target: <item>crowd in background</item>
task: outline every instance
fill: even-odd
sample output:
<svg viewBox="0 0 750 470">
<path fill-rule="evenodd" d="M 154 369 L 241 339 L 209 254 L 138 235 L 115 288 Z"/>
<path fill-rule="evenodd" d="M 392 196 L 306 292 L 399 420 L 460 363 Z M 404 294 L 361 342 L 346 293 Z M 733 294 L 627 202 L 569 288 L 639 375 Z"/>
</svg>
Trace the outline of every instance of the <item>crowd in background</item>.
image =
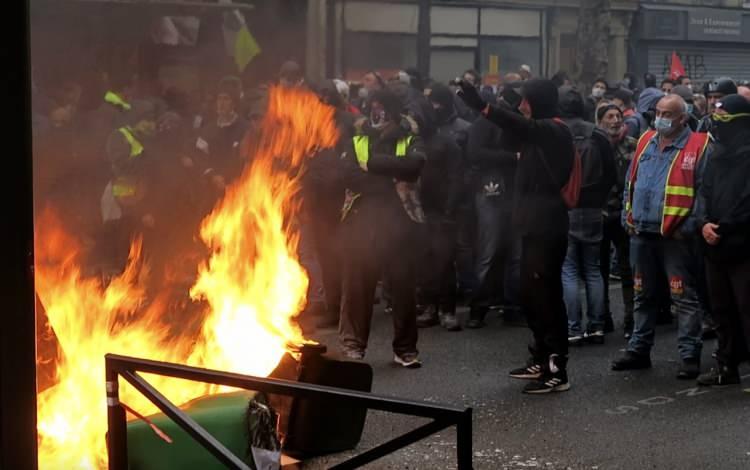
<svg viewBox="0 0 750 470">
<path fill-rule="evenodd" d="M 649 367 L 656 324 L 678 321 L 679 378 L 706 384 L 739 383 L 738 364 L 747 359 L 750 336 L 750 189 L 750 86 L 724 77 L 698 87 L 687 76 L 660 81 L 646 73 L 641 84 L 631 73 L 615 84 L 598 78 L 588 90 L 575 86 L 563 71 L 548 79 L 535 78 L 527 65 L 488 86 L 473 69 L 446 84 L 430 80 L 409 68 L 387 78 L 372 70 L 356 81 L 332 80 L 309 83 L 298 63 L 286 62 L 278 73 L 279 86 L 308 88 L 334 107 L 341 136 L 336 146 L 311 157 L 303 180 L 300 258 L 312 277 L 307 308 L 300 319 L 319 328 L 338 327 L 342 355 L 352 360 L 364 360 L 374 305 L 380 302 L 394 320 L 394 362 L 408 368 L 419 367 L 418 330 L 439 325 L 449 331 L 483 327 L 490 311 L 498 311 L 508 326 L 528 325 L 533 334 L 529 362 L 509 375 L 531 381 L 523 391 L 533 393 L 568 390 L 568 346 L 602 343 L 618 324 L 628 344 L 625 355 L 611 364 L 615 371 Z M 93 101 L 76 81 L 63 81 L 33 94 L 35 189 L 37 211 L 52 201 L 68 227 L 83 238 L 89 273 L 107 278 L 123 268 L 132 236 L 143 233 L 145 249 L 160 289 L 167 283 L 184 295 L 204 250 L 195 237 L 200 222 L 248 162 L 265 108 L 266 87 L 247 89 L 237 77 L 224 77 L 211 92 L 196 97 L 122 72 L 109 74 Z M 718 335 L 717 367 L 699 376 L 702 339 Z M 613 318 L 609 282 L 621 282 L 623 318 Z M 470 307 L 466 321 L 455 313 L 461 303 Z"/>
</svg>

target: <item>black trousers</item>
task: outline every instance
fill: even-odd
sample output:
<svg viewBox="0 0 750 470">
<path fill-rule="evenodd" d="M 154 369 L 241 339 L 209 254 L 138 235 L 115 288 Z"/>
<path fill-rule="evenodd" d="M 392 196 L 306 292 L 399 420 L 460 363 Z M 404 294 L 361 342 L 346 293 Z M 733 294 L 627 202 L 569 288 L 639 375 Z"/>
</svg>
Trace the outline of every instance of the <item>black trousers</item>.
<svg viewBox="0 0 750 470">
<path fill-rule="evenodd" d="M 423 233 L 421 240 L 423 246 L 422 259 L 419 265 L 420 277 L 419 301 L 420 305 L 436 305 L 440 311 L 447 313 L 455 313 L 457 293 L 456 258 L 457 244 L 457 224 L 441 221 L 440 218 L 428 215 L 426 224 L 422 225 Z"/>
<path fill-rule="evenodd" d="M 744 361 L 750 359 L 748 347 L 750 343 L 750 258 L 738 263 L 721 263 L 705 258 L 705 269 L 709 295 L 718 338 L 718 347 L 717 358 L 720 364 L 730 367 L 735 367 Z"/>
<path fill-rule="evenodd" d="M 630 241 L 628 235 L 622 226 L 619 219 L 605 220 L 603 227 L 603 237 L 601 245 L 601 270 L 605 287 L 605 312 L 610 318 L 612 314 L 610 304 L 609 283 L 611 251 L 609 246 L 614 245 L 617 253 L 618 268 L 621 278 L 622 295 L 624 306 L 624 328 L 631 331 L 633 327 L 634 289 L 634 284 L 632 270 L 630 262 Z"/>
<path fill-rule="evenodd" d="M 329 319 L 338 319 L 340 311 L 342 286 L 341 261 L 339 239 L 339 223 L 337 218 L 312 216 L 311 221 L 317 258 L 320 268 L 325 297 L 326 309 L 325 315 Z"/>
<path fill-rule="evenodd" d="M 394 331 L 393 350 L 396 354 L 416 353 L 418 333 L 416 321 L 416 242 L 420 229 L 419 225 L 410 220 L 401 207 L 386 211 L 370 207 L 354 208 L 340 226 L 343 277 L 339 331 L 339 340 L 344 347 L 365 350 L 367 346 L 370 330 L 376 286 L 382 274 L 389 282 Z"/>
<path fill-rule="evenodd" d="M 543 237 L 524 236 L 522 240 L 521 255 L 521 305 L 533 334 L 533 342 L 529 348 L 536 363 L 546 366 L 551 354 L 557 355 L 556 365 L 564 368 L 568 353 L 567 316 L 563 300 L 562 267 L 567 251 L 567 236 L 553 238 Z"/>
</svg>

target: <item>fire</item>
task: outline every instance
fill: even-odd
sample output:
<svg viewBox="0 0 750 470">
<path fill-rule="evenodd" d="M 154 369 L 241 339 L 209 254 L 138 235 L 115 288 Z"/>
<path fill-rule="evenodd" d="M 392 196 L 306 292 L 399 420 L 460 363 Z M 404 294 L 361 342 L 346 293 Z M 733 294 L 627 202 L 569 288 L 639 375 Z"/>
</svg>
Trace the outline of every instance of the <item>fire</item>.
<svg viewBox="0 0 750 470">
<path fill-rule="evenodd" d="M 58 339 L 60 353 L 55 372 L 55 384 L 38 395 L 39 462 L 42 469 L 98 469 L 106 467 L 106 404 L 104 390 L 104 353 L 115 353 L 262 376 L 270 374 L 289 347 L 307 342 L 293 319 L 305 306 L 308 277 L 296 258 L 298 235 L 292 220 L 299 207 L 296 197 L 305 160 L 319 148 L 332 147 L 338 137 L 332 109 L 322 104 L 315 95 L 303 90 L 276 88 L 269 90 L 269 106 L 261 127 L 262 131 L 243 174 L 227 190 L 224 198 L 201 223 L 200 235 L 212 254 L 198 268 L 198 277 L 190 292 L 192 299 L 204 301 L 207 306 L 198 335 L 174 334 L 175 327 L 166 321 L 165 301 L 148 298 L 144 286 L 148 275 L 147 260 L 142 256 L 140 239 L 134 239 L 125 270 L 104 287 L 99 279 L 83 276 L 80 266 L 81 247 L 63 228 L 52 212 L 44 212 L 37 218 L 36 267 L 37 292 L 47 314 L 48 324 Z M 149 380 L 172 401 L 180 403 L 216 390 L 205 384 L 149 376 Z M 148 401 L 125 384 L 121 388 L 121 401 L 143 413 L 156 411 Z"/>
</svg>

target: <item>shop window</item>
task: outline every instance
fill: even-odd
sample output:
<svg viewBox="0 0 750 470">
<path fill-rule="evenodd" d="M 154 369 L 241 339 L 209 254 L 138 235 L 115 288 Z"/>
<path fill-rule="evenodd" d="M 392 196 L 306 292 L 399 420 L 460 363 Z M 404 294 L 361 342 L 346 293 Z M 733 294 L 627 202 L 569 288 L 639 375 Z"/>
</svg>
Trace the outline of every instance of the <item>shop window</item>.
<svg viewBox="0 0 750 470">
<path fill-rule="evenodd" d="M 479 44 L 479 60 L 480 70 L 485 71 L 489 69 L 490 54 L 498 56 L 500 74 L 516 71 L 524 64 L 531 66 L 532 70 L 537 72 L 541 70 L 540 63 L 540 41 L 536 38 L 493 38 L 481 37 Z"/>
<path fill-rule="evenodd" d="M 419 11 L 417 4 L 404 4 L 358 1 L 349 1 L 345 3 L 344 18 L 346 29 L 350 31 L 371 32 L 402 33 L 417 34 Z"/>
<path fill-rule="evenodd" d="M 407 35 L 376 33 L 346 32 L 344 46 L 344 63 L 347 77 L 359 74 L 369 69 L 384 70 L 396 70 L 416 65 L 417 57 L 417 39 L 415 35 Z"/>
<path fill-rule="evenodd" d="M 477 35 L 478 10 L 475 8 L 463 8 L 441 7 L 435 6 L 431 8 L 431 34 L 458 34 Z"/>
<path fill-rule="evenodd" d="M 430 78 L 441 83 L 447 84 L 451 80 L 461 75 L 465 70 L 474 68 L 475 60 L 475 49 L 434 49 L 431 51 L 430 66 Z"/>
</svg>

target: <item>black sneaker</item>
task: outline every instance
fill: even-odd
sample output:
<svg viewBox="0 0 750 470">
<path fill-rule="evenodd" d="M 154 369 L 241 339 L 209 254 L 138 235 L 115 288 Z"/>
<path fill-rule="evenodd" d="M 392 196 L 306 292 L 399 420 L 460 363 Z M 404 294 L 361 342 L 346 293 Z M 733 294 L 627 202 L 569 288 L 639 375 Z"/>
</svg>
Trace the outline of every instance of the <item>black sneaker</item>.
<svg viewBox="0 0 750 470">
<path fill-rule="evenodd" d="M 428 305 L 417 315 L 416 319 L 417 327 L 420 328 L 425 328 L 434 326 L 440 323 L 438 314 L 437 309 L 434 305 Z"/>
<path fill-rule="evenodd" d="M 530 364 L 527 366 L 511 370 L 508 375 L 513 378 L 520 379 L 533 380 L 540 379 L 542 376 L 543 369 L 542 365 L 538 364 Z"/>
<path fill-rule="evenodd" d="M 365 356 L 365 351 L 354 347 L 346 346 L 342 346 L 341 349 L 342 354 L 346 359 L 358 361 L 362 361 Z"/>
<path fill-rule="evenodd" d="M 481 328 L 486 325 L 484 321 L 486 314 L 486 310 L 481 311 L 473 310 L 475 311 L 470 311 L 470 315 L 469 319 L 466 324 L 466 328 L 477 329 Z"/>
<path fill-rule="evenodd" d="M 652 364 L 649 355 L 643 355 L 637 354 L 631 351 L 626 351 L 624 356 L 612 362 L 611 369 L 615 371 L 629 370 L 646 369 L 651 368 Z"/>
<path fill-rule="evenodd" d="M 569 332 L 568 339 L 568 345 L 572 347 L 573 346 L 582 346 L 584 341 L 584 337 L 583 335 L 575 334 L 570 334 Z"/>
<path fill-rule="evenodd" d="M 740 378 L 738 368 L 731 368 L 724 366 L 718 366 L 720 367 L 713 368 L 708 372 L 702 374 L 697 377 L 697 384 L 703 386 L 719 386 L 740 384 Z"/>
<path fill-rule="evenodd" d="M 611 313 L 605 317 L 604 333 L 610 333 L 614 331 L 614 322 Z"/>
<path fill-rule="evenodd" d="M 695 379 L 699 376 L 700 372 L 700 361 L 697 359 L 687 359 L 682 361 L 682 364 L 677 374 L 677 378 L 683 380 L 691 380 Z"/>
<path fill-rule="evenodd" d="M 538 379 L 528 383 L 523 389 L 523 393 L 528 394 L 540 394 L 566 391 L 570 389 L 570 385 L 568 379 L 566 370 L 559 369 L 555 372 L 546 372 Z"/>
<path fill-rule="evenodd" d="M 586 343 L 599 345 L 604 344 L 605 340 L 605 332 L 601 330 L 590 332 L 586 332 L 584 335 L 584 340 Z"/>
</svg>

